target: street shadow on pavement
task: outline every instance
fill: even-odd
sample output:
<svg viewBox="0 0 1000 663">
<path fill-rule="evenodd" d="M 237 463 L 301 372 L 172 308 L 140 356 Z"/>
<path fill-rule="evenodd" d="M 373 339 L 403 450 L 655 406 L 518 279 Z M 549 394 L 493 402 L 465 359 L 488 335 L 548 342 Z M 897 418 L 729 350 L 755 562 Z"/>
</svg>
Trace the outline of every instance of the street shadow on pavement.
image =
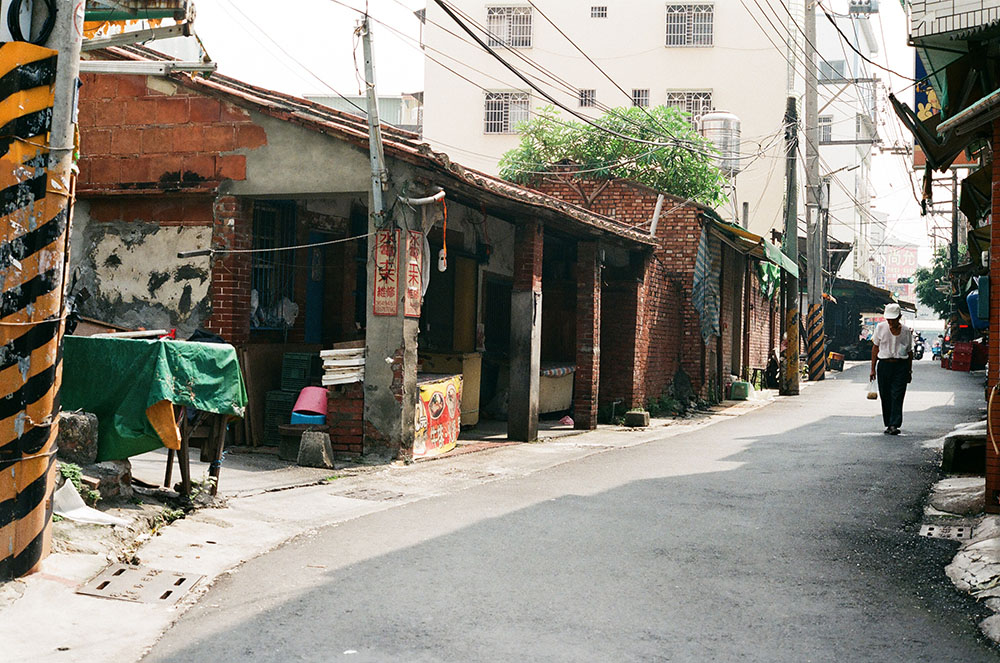
<svg viewBox="0 0 1000 663">
<path fill-rule="evenodd" d="M 811 386 L 802 396 L 677 437 L 594 456 L 521 479 L 488 483 L 467 491 L 416 502 L 323 530 L 250 562 L 223 580 L 164 637 L 145 661 L 503 661 L 526 660 L 563 661 L 996 661 L 998 652 L 978 634 L 977 621 L 991 613 L 954 589 L 942 570 L 954 554 L 955 543 L 916 536 L 924 495 L 939 473 L 936 453 L 920 443 L 977 414 L 980 394 L 967 375 L 927 376 L 925 391 L 943 402 L 906 413 L 907 437 L 867 435 L 880 420 L 854 384 L 868 379 L 854 368 L 842 379 Z M 725 470 L 702 464 L 686 448 L 726 448 Z"/>
</svg>

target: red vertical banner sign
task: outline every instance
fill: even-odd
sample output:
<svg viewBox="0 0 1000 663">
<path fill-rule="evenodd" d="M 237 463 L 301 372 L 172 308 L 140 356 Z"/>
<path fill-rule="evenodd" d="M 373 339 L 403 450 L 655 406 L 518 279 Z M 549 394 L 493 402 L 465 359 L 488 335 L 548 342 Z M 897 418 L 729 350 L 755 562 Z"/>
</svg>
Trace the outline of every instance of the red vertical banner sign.
<svg viewBox="0 0 1000 663">
<path fill-rule="evenodd" d="M 405 284 L 404 313 L 405 317 L 420 318 L 422 290 L 423 254 L 423 232 L 411 230 L 407 232 L 407 239 L 405 259 Z"/>
<path fill-rule="evenodd" d="M 398 315 L 399 291 L 399 245 L 400 233 L 398 229 L 377 231 L 375 235 L 375 264 L 376 270 L 374 288 L 373 314 L 379 316 L 394 316 Z"/>
</svg>

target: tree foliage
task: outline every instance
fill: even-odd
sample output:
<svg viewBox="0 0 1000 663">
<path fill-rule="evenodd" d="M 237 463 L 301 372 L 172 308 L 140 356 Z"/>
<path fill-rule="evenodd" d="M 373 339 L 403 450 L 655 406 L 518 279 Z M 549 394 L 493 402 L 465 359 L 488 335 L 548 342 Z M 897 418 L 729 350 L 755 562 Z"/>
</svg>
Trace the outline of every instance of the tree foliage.
<svg viewBox="0 0 1000 663">
<path fill-rule="evenodd" d="M 539 180 L 573 184 L 585 180 L 605 180 L 621 178 L 639 182 L 659 191 L 715 207 L 725 202 L 724 178 L 712 159 L 717 153 L 713 145 L 691 128 L 688 114 L 673 107 L 660 106 L 653 108 L 616 108 L 593 122 L 628 137 L 667 145 L 659 146 L 617 137 L 588 124 L 562 119 L 553 107 L 544 108 L 538 116 L 517 126 L 521 139 L 518 146 L 504 154 L 500 162 L 501 178 L 526 185 Z M 596 194 L 585 195 L 579 187 L 585 206 L 589 206 Z M 559 164 L 571 164 L 572 169 L 560 169 Z"/>
<path fill-rule="evenodd" d="M 943 319 L 947 319 L 951 309 L 950 282 L 949 278 L 950 266 L 949 247 L 942 247 L 935 252 L 931 268 L 921 267 L 915 271 L 915 289 L 919 302 L 931 308 Z M 966 254 L 965 247 L 961 246 L 959 260 Z M 946 292 L 942 292 L 938 287 L 946 288 Z"/>
</svg>

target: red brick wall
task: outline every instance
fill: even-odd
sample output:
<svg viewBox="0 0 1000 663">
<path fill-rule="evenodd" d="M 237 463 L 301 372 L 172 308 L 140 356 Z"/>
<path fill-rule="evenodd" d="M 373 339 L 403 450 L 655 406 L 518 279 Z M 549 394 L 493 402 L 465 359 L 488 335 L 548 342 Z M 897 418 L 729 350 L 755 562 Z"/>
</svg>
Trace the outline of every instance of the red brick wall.
<svg viewBox="0 0 1000 663">
<path fill-rule="evenodd" d="M 363 383 L 358 383 L 347 385 L 337 385 L 328 387 L 328 411 L 327 422 L 333 450 L 338 453 L 360 456 L 363 452 L 363 416 L 364 396 Z"/>
<path fill-rule="evenodd" d="M 582 241 L 577 243 L 576 334 L 576 372 L 574 378 L 574 422 L 577 429 L 592 429 L 597 427 L 597 418 L 601 348 L 601 268 L 597 241 Z"/>
<path fill-rule="evenodd" d="M 644 280 L 605 280 L 602 284 L 601 321 L 600 336 L 602 340 L 600 355 L 599 403 L 603 406 L 620 400 L 625 409 L 642 405 L 642 401 L 636 397 L 636 322 L 637 304 L 644 286 Z"/>
<path fill-rule="evenodd" d="M 218 254 L 213 257 L 211 288 L 212 313 L 205 325 L 206 329 L 223 337 L 227 342 L 240 346 L 249 340 L 251 263 L 250 254 Z M 222 196 L 215 200 L 212 247 L 218 249 L 250 249 L 252 242 L 252 202 L 229 196 Z"/>
<path fill-rule="evenodd" d="M 228 179 L 243 180 L 246 176 L 246 157 L 233 151 L 260 147 L 267 142 L 265 131 L 252 121 L 248 112 L 231 104 L 178 86 L 174 95 L 148 88 L 146 76 L 83 74 L 80 93 L 79 114 L 81 153 L 78 190 L 82 193 L 89 191 L 195 186 L 202 182 L 217 182 Z"/>
<path fill-rule="evenodd" d="M 246 176 L 246 156 L 233 152 L 261 147 L 267 141 L 264 129 L 253 123 L 248 112 L 231 104 L 176 85 L 172 94 L 149 87 L 146 76 L 83 74 L 80 93 L 79 118 L 81 154 L 77 193 L 89 201 L 92 221 L 116 219 L 152 222 L 161 225 L 195 225 L 212 227 L 212 245 L 216 248 L 246 249 L 251 247 L 252 206 L 231 196 L 215 197 L 217 187 L 223 180 L 243 180 Z M 213 256 L 211 287 L 212 312 L 204 327 L 237 345 L 249 338 L 250 262 L 246 254 Z M 120 196 L 124 192 L 133 192 L 135 196 Z"/>
<path fill-rule="evenodd" d="M 542 283 L 543 233 L 541 224 L 528 222 L 515 225 L 514 254 L 514 275 L 512 288 L 516 291 L 525 292 L 531 291 L 541 293 Z"/>
<path fill-rule="evenodd" d="M 603 299 L 600 398 L 602 405 L 620 399 L 629 407 L 642 405 L 662 394 L 673 381 L 678 369 L 683 369 L 700 395 L 707 395 L 708 377 L 717 371 L 713 358 L 718 339 L 710 339 L 709 361 L 703 364 L 704 346 L 701 339 L 699 318 L 691 302 L 694 266 L 701 229 L 697 208 L 672 197 L 665 197 L 656 233 L 659 242 L 638 285 L 622 280 L 605 281 Z M 613 181 L 598 192 L 603 183 L 582 182 L 583 196 L 575 185 L 545 181 L 532 184 L 533 188 L 611 217 L 628 226 L 648 230 L 658 193 L 642 185 L 623 181 Z M 721 317 L 723 376 L 732 372 L 733 324 L 742 335 L 742 321 L 734 318 L 744 314 L 743 288 L 745 259 L 725 246 Z M 771 304 L 759 294 L 759 283 L 755 274 L 751 277 L 750 316 L 750 367 L 765 367 L 771 342 Z M 627 366 L 632 368 L 632 376 L 626 373 Z M 586 201 L 596 193 L 593 202 Z"/>
<path fill-rule="evenodd" d="M 750 341 L 749 368 L 766 368 L 769 354 L 774 341 L 771 336 L 773 315 L 776 308 L 777 296 L 773 302 L 765 298 L 761 290 L 756 260 L 751 260 L 750 293 Z"/>
<path fill-rule="evenodd" d="M 1000 203 L 1000 158 L 994 156 L 992 178 L 992 218 L 994 222 L 991 227 L 990 276 L 990 292 L 989 351 L 988 364 L 988 385 L 993 389 L 1000 381 L 1000 317 L 997 313 L 1000 309 L 1000 241 Z M 992 513 L 1000 513 L 1000 457 L 988 443 L 986 447 L 986 511 Z M 1000 155 L 1000 119 L 993 122 L 993 155 Z M 993 416 L 993 439 L 1000 439 L 1000 417 Z"/>
<path fill-rule="evenodd" d="M 669 196 L 664 202 L 656 233 L 660 243 L 649 260 L 639 283 L 606 282 L 607 295 L 603 298 L 601 404 L 621 399 L 629 407 L 645 405 L 648 400 L 659 397 L 672 382 L 679 367 L 683 368 L 698 391 L 702 389 L 700 334 L 698 316 L 691 303 L 694 262 L 701 230 L 697 209 Z M 600 192 L 590 205 L 592 211 L 614 218 L 624 224 L 648 230 L 655 208 L 657 194 L 646 187 L 622 181 L 613 181 Z M 586 203 L 574 186 L 541 181 L 534 188 L 577 204 Z M 588 195 L 593 194 L 600 184 L 585 181 L 582 185 Z M 631 375 L 625 373 L 627 367 L 631 367 Z"/>
</svg>

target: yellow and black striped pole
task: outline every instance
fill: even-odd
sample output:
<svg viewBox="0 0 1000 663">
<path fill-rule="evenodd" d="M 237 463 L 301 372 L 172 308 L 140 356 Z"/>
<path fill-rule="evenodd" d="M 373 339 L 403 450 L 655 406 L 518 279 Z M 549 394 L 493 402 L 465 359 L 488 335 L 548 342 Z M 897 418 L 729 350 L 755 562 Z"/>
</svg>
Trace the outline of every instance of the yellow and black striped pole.
<svg viewBox="0 0 1000 663">
<path fill-rule="evenodd" d="M 50 145 L 57 66 L 57 51 L 23 42 L 10 42 L 0 45 L 0 259 L 0 276 L 4 280 L 0 304 L 0 581 L 31 573 L 48 553 L 61 376 L 61 341 L 65 318 L 65 288 L 68 259 L 67 241 L 70 215 L 71 175 L 67 167 L 50 168 Z"/>
<path fill-rule="evenodd" d="M 810 304 L 808 313 L 806 329 L 807 337 L 808 364 L 809 380 L 814 381 L 823 380 L 825 376 L 826 364 L 824 314 L 822 303 L 818 305 Z"/>
</svg>

